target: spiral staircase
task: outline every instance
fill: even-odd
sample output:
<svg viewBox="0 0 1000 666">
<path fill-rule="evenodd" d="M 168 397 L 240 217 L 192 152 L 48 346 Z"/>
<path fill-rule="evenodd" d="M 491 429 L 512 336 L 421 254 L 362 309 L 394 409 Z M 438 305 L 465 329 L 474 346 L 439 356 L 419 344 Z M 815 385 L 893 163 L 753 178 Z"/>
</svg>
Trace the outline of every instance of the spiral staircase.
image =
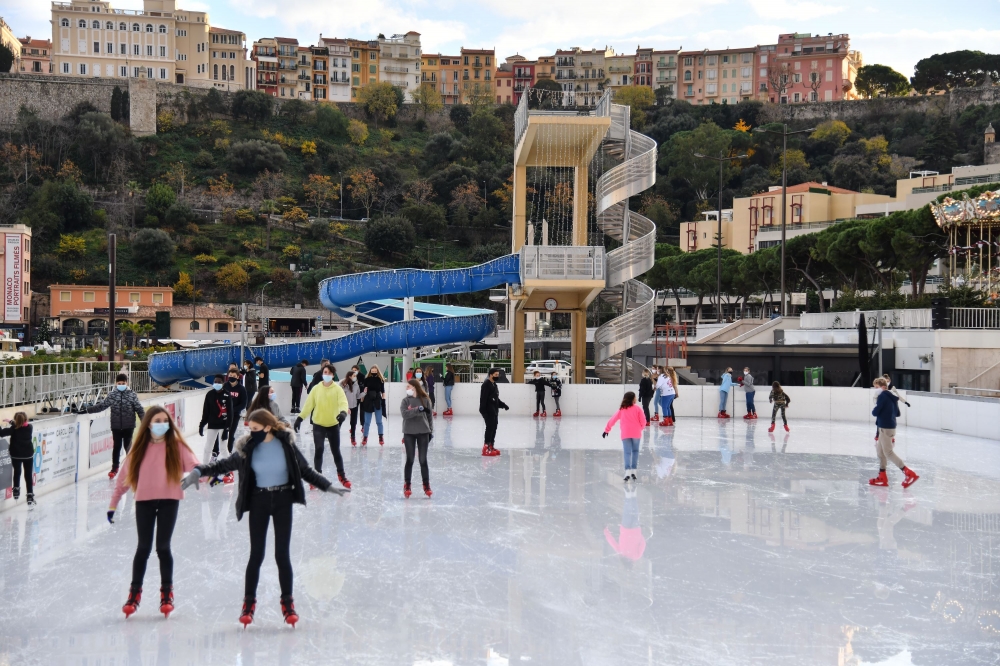
<svg viewBox="0 0 1000 666">
<path fill-rule="evenodd" d="M 599 295 L 600 299 L 618 310 L 621 314 L 597 328 L 594 337 L 595 373 L 605 383 L 636 383 L 645 367 L 627 356 L 627 350 L 649 339 L 654 331 L 655 291 L 635 278 L 651 269 L 655 260 L 656 227 L 653 221 L 628 209 L 628 199 L 655 185 L 657 146 L 654 140 L 630 129 L 629 107 L 610 103 L 611 126 L 604 146 L 607 157 L 623 160 L 602 175 L 595 187 L 597 224 L 602 233 L 623 244 L 606 255 L 606 287 Z"/>
</svg>

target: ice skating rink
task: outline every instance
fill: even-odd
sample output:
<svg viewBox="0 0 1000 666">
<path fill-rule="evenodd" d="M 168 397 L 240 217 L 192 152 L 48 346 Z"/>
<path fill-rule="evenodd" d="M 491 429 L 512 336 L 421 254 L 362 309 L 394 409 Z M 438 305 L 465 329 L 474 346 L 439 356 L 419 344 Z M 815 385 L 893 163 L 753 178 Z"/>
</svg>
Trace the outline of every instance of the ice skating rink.
<svg viewBox="0 0 1000 666">
<path fill-rule="evenodd" d="M 890 470 L 890 489 L 870 489 L 866 480 L 876 472 L 872 428 L 864 424 L 792 421 L 792 433 L 767 433 L 768 421 L 682 419 L 674 429 L 648 428 L 642 442 L 639 483 L 624 487 L 618 430 L 602 441 L 603 418 L 534 419 L 501 415 L 497 458 L 481 458 L 482 424 L 478 417 L 439 418 L 430 454 L 433 500 L 420 495 L 418 467 L 412 499 L 403 500 L 399 418 L 389 421 L 385 447 L 352 448 L 343 436 L 346 467 L 355 491 L 345 498 L 310 492 L 308 506 L 295 508 L 292 546 L 299 625 L 294 631 L 281 623 L 276 570 L 270 554 L 263 567 L 256 622 L 244 632 L 238 622 L 248 548 L 247 523 L 234 520 L 234 485 L 187 493 L 174 537 L 176 611 L 167 621 L 157 612 L 159 579 L 155 551 L 148 567 L 141 609 L 127 622 L 122 614 L 136 539 L 132 499 L 121 505 L 115 526 L 105 520 L 112 482 L 97 477 L 41 497 L 39 506 L 0 512 L 0 665 L 102 666 L 371 664 L 416 666 L 544 664 L 813 665 L 997 664 L 1000 656 L 1000 443 L 927 430 L 900 428 L 896 450 L 923 478 L 904 492 L 898 470 Z M 305 430 L 299 440 L 311 460 L 311 437 Z M 331 476 L 334 466 L 328 453 L 323 468 Z"/>
</svg>

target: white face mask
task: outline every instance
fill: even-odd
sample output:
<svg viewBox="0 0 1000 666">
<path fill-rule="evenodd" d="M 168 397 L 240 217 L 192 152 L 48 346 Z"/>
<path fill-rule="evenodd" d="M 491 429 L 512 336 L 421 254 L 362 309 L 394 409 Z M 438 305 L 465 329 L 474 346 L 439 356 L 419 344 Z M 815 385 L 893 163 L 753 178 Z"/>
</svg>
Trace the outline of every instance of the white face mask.
<svg viewBox="0 0 1000 666">
<path fill-rule="evenodd" d="M 414 389 L 411 388 L 406 390 L 406 394 L 410 397 L 415 397 L 416 393 Z"/>
</svg>

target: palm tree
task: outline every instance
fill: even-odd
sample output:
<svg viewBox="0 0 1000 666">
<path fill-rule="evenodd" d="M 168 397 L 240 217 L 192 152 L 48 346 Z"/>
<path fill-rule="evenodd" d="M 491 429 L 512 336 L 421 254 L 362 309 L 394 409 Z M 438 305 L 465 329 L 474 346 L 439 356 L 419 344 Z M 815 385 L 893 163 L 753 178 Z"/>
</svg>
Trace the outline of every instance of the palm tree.
<svg viewBox="0 0 1000 666">
<path fill-rule="evenodd" d="M 132 343 L 131 347 L 134 347 L 135 341 L 135 335 L 137 331 L 137 324 L 124 320 L 118 323 L 123 343 L 129 335 L 132 337 Z"/>
<path fill-rule="evenodd" d="M 148 338 L 150 334 L 155 328 L 154 324 L 146 322 L 147 323 L 138 324 L 136 325 L 140 339 Z"/>
</svg>

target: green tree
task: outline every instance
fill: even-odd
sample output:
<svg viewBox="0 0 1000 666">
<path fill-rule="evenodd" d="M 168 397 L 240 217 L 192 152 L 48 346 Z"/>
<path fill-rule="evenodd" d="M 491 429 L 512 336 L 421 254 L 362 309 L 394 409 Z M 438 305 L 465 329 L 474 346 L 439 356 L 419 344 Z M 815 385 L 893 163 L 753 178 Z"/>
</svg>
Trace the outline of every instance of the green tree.
<svg viewBox="0 0 1000 666">
<path fill-rule="evenodd" d="M 261 91 L 251 90 L 240 90 L 232 97 L 231 112 L 235 118 L 243 117 L 255 127 L 260 121 L 265 120 L 271 116 L 274 104 L 273 97 Z"/>
<path fill-rule="evenodd" d="M 472 112 L 469 107 L 463 104 L 457 104 L 452 106 L 449 112 L 449 117 L 454 126 L 461 132 L 465 134 L 470 118 L 471 120 Z"/>
<path fill-rule="evenodd" d="M 244 293 L 249 283 L 249 275 L 245 269 L 237 262 L 227 264 L 219 269 L 215 275 L 215 280 L 218 286 L 230 296 L 237 296 Z"/>
<path fill-rule="evenodd" d="M 645 124 L 646 115 L 645 110 L 653 106 L 655 102 L 655 97 L 651 88 L 644 86 L 630 86 L 620 88 L 615 94 L 614 99 L 615 103 L 630 106 L 631 127 L 635 129 L 641 129 Z"/>
<path fill-rule="evenodd" d="M 897 257 L 899 269 L 907 272 L 911 282 L 912 296 L 917 297 L 924 293 L 927 274 L 935 260 L 947 256 L 947 238 L 935 221 L 928 205 L 918 209 L 894 213 L 887 218 L 892 220 L 895 227 L 891 242 Z"/>
<path fill-rule="evenodd" d="M 829 144 L 834 150 L 844 145 L 844 144 L 851 135 L 851 131 L 847 124 L 840 120 L 828 120 L 819 124 L 810 136 L 812 140 Z"/>
<path fill-rule="evenodd" d="M 394 118 L 399 108 L 396 88 L 390 82 L 375 82 L 362 87 L 358 91 L 357 100 L 362 106 L 368 116 L 374 119 L 377 129 L 379 121 L 386 122 Z"/>
<path fill-rule="evenodd" d="M 110 111 L 111 118 L 115 121 L 122 121 L 122 111 L 121 107 L 122 103 L 122 90 L 116 85 L 112 92 Z"/>
<path fill-rule="evenodd" d="M 176 200 L 176 196 L 172 188 L 163 183 L 154 183 L 147 192 L 145 201 L 147 213 L 154 215 L 161 221 L 165 221 L 167 212 L 174 204 Z"/>
<path fill-rule="evenodd" d="M 1000 78 L 1000 56 L 969 50 L 962 50 L 934 55 L 921 60 L 916 64 L 911 82 L 913 86 L 918 92 L 925 93 L 932 90 L 943 91 L 959 87 L 974 87 L 983 83 L 987 77 L 995 84 Z"/>
<path fill-rule="evenodd" d="M 315 123 L 317 128 L 322 135 L 328 138 L 347 138 L 348 119 L 346 115 L 333 104 L 320 104 L 316 110 L 315 115 Z"/>
<path fill-rule="evenodd" d="M 4 43 L 0 42 L 0 72 L 6 73 L 11 71 L 15 60 L 15 53 Z"/>
<path fill-rule="evenodd" d="M 415 231 L 413 225 L 407 218 L 400 216 L 383 216 L 367 222 L 364 234 L 364 241 L 367 248 L 374 254 L 381 257 L 387 257 L 396 251 L 405 251 L 411 246 L 415 239 Z"/>
<path fill-rule="evenodd" d="M 496 162 L 503 158 L 502 147 L 502 140 L 504 129 L 499 119 L 488 109 L 481 109 L 473 114 L 468 124 L 467 132 L 469 137 L 466 148 L 467 155 L 474 163 L 489 162 Z"/>
<path fill-rule="evenodd" d="M 352 118 L 349 122 L 347 130 L 348 135 L 352 144 L 359 146 L 363 145 L 368 140 L 369 132 L 367 125 L 363 122 Z"/>
<path fill-rule="evenodd" d="M 683 254 L 682 250 L 677 245 L 662 243 L 657 243 L 655 247 L 655 262 L 652 268 L 642 276 L 642 280 L 656 292 L 665 291 L 671 291 L 676 301 L 677 311 L 681 313 L 681 304 L 679 291 L 682 287 L 681 278 L 677 271 L 677 263 L 670 260 Z"/>
<path fill-rule="evenodd" d="M 286 154 L 278 144 L 255 139 L 237 142 L 231 145 L 227 156 L 230 166 L 236 171 L 248 174 L 255 174 L 266 170 L 279 171 L 285 168 L 288 162 Z"/>
<path fill-rule="evenodd" d="M 435 84 L 427 83 L 423 83 L 411 93 L 413 102 L 419 106 L 422 112 L 422 116 L 426 119 L 428 115 L 438 112 L 443 108 L 443 104 L 441 96 Z"/>
<path fill-rule="evenodd" d="M 63 259 L 78 259 L 83 257 L 86 253 L 86 241 L 82 236 L 68 235 L 61 235 L 56 253 Z"/>
<path fill-rule="evenodd" d="M 918 152 L 917 157 L 922 160 L 926 168 L 943 172 L 952 165 L 958 148 L 950 117 L 946 114 L 942 113 L 935 122 L 931 132 Z"/>
<path fill-rule="evenodd" d="M 309 113 L 310 108 L 305 101 L 295 98 L 284 102 L 281 106 L 281 114 L 287 118 L 293 126 L 297 126 L 301 118 Z"/>
<path fill-rule="evenodd" d="M 429 203 L 425 204 L 409 203 L 399 211 L 400 215 L 408 219 L 421 233 L 425 238 L 440 238 L 447 229 L 447 221 L 444 207 Z"/>
<path fill-rule="evenodd" d="M 144 266 L 156 269 L 166 268 L 172 264 L 175 246 L 169 235 L 164 230 L 147 228 L 139 230 L 132 241 L 131 248 L 132 258 L 136 266 Z"/>
<path fill-rule="evenodd" d="M 661 160 L 661 168 L 668 170 L 670 177 L 679 179 L 688 184 L 695 193 L 698 200 L 706 201 L 711 191 L 719 185 L 719 166 L 715 161 L 695 157 L 695 152 L 710 156 L 729 155 L 737 134 L 741 141 L 746 134 L 742 132 L 723 130 L 712 121 L 700 124 L 695 130 L 675 133 L 671 137 L 664 156 Z M 724 163 L 723 172 L 723 182 L 727 183 L 739 170 L 739 166 L 733 161 Z"/>
<path fill-rule="evenodd" d="M 904 96 L 913 88 L 905 76 L 888 66 L 878 64 L 861 66 L 858 71 L 855 86 L 860 95 L 870 99 L 877 97 L 893 97 Z"/>
<path fill-rule="evenodd" d="M 94 178 L 97 179 L 99 168 L 110 164 L 114 156 L 124 149 L 128 142 L 124 128 L 119 124 L 113 121 L 110 115 L 97 112 L 89 112 L 81 115 L 76 134 L 76 141 L 78 153 L 83 157 L 89 157 L 92 161 L 94 168 Z"/>
</svg>

